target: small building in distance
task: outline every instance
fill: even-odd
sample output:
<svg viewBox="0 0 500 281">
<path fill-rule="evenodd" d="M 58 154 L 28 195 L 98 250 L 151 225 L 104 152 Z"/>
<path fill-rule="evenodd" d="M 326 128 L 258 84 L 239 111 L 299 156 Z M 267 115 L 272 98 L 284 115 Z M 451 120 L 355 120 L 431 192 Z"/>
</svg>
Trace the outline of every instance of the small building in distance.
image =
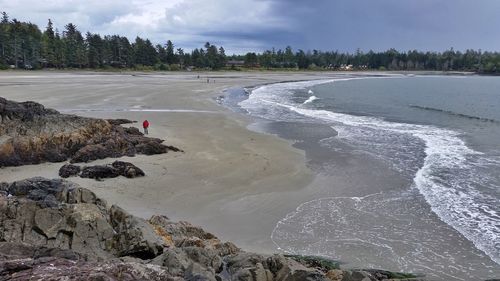
<svg viewBox="0 0 500 281">
<path fill-rule="evenodd" d="M 353 66 L 352 64 L 346 65 L 347 64 L 343 64 L 340 66 L 340 70 L 347 71 L 353 70 Z"/>
</svg>

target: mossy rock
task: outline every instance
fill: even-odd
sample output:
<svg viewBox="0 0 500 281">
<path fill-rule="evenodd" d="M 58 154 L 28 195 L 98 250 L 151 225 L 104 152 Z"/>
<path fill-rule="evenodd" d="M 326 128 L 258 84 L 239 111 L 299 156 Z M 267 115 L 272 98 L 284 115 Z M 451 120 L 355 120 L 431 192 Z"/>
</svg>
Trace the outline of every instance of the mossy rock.
<svg viewBox="0 0 500 281">
<path fill-rule="evenodd" d="M 420 276 L 410 273 L 392 272 L 389 272 L 389 278 L 394 279 L 408 279 L 421 277 L 423 276 Z"/>
<path fill-rule="evenodd" d="M 291 255 L 286 255 L 284 256 L 292 259 L 308 267 L 312 267 L 319 268 L 325 272 L 331 270 L 336 269 L 340 269 L 340 262 L 325 257 L 313 256 Z"/>
</svg>

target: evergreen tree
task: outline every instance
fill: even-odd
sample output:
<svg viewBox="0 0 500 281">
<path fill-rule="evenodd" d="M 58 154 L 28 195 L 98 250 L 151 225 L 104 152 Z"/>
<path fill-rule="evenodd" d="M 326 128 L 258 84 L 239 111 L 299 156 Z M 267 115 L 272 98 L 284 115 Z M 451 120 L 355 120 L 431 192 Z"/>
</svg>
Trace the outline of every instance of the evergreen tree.
<svg viewBox="0 0 500 281">
<path fill-rule="evenodd" d="M 49 18 L 48 23 L 46 29 L 43 34 L 42 37 L 42 57 L 44 61 L 44 65 L 47 66 L 52 67 L 56 66 L 56 38 L 52 22 Z"/>
<path fill-rule="evenodd" d="M 88 67 L 93 68 L 95 68 L 102 67 L 104 62 L 103 63 L 104 47 L 104 42 L 100 36 L 100 35 L 96 34 L 92 34 L 89 32 L 87 32 L 86 37 L 87 53 L 87 57 Z"/>
<path fill-rule="evenodd" d="M 174 46 L 172 42 L 173 41 L 168 40 L 166 46 L 166 63 L 170 65 L 171 64 L 177 63 L 177 61 L 174 52 Z"/>
<path fill-rule="evenodd" d="M 85 43 L 83 37 L 80 32 L 74 24 L 70 23 L 65 26 L 65 30 L 63 33 L 63 40 L 65 48 L 64 56 L 65 58 L 64 64 L 68 67 L 72 67 L 81 68 L 85 65 L 87 60 L 86 55 L 86 50 Z"/>
</svg>

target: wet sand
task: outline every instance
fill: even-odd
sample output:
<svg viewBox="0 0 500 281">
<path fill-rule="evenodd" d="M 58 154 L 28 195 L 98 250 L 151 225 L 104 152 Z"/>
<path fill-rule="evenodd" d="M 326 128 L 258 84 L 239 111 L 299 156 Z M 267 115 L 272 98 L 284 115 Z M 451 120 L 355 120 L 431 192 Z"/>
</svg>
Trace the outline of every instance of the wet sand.
<svg viewBox="0 0 500 281">
<path fill-rule="evenodd" d="M 0 72 L 0 96 L 17 101 L 33 100 L 62 112 L 101 118 L 124 118 L 140 121 L 132 126 L 139 126 L 145 118 L 151 122 L 150 136 L 165 139 L 167 144 L 179 147 L 186 153 L 169 153 L 164 155 L 127 157 L 121 158 L 135 164 L 146 172 L 147 177 L 134 179 L 116 178 L 99 182 L 87 179 L 71 178 L 77 183 L 92 190 L 110 203 L 118 204 L 135 215 L 147 218 L 153 214 L 163 214 L 175 220 L 186 220 L 203 227 L 225 240 L 232 241 L 244 249 L 261 252 L 276 252 L 276 247 L 271 241 L 270 236 L 277 222 L 306 199 L 302 196 L 307 193 L 306 187 L 314 178 L 313 173 L 306 167 L 304 152 L 292 147 L 290 143 L 271 135 L 257 133 L 246 128 L 252 121 L 217 104 L 215 98 L 223 94 L 223 90 L 237 86 L 249 86 L 282 81 L 328 78 L 328 74 L 316 73 L 167 73 L 163 74 L 129 73 L 114 74 L 86 72 Z M 4 168 L 0 169 L 0 181 L 12 181 L 35 176 L 55 178 L 62 163 L 50 163 L 38 165 Z M 92 164 L 111 163 L 112 159 L 96 161 Z"/>
</svg>

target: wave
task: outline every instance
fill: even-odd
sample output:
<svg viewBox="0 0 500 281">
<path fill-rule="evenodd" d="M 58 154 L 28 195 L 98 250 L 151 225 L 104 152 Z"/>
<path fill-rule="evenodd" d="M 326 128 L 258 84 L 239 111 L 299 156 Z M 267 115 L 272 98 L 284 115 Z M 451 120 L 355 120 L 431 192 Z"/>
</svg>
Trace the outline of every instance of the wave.
<svg viewBox="0 0 500 281">
<path fill-rule="evenodd" d="M 437 231 L 444 227 L 434 220 L 431 213 L 422 213 L 420 204 L 416 198 L 418 192 L 403 195 L 391 192 L 372 194 L 362 197 L 329 197 L 312 200 L 301 204 L 277 223 L 271 234 L 272 242 L 284 253 L 323 256 L 348 261 L 352 267 L 382 267 L 389 270 L 419 273 L 424 273 L 433 280 L 472 280 L 477 278 L 468 278 L 468 275 L 480 275 L 481 266 L 470 270 L 477 265 L 470 260 L 465 263 L 456 264 L 452 267 L 448 266 L 450 261 L 463 254 L 461 244 L 468 241 L 455 232 Z M 409 216 L 400 216 L 407 212 Z M 385 258 L 380 260 L 381 255 Z"/>
<path fill-rule="evenodd" d="M 430 111 L 439 112 L 455 116 L 482 121 L 485 122 L 492 122 L 496 123 L 500 122 L 500 121 L 493 119 L 481 117 L 459 113 L 457 113 L 452 111 L 446 110 L 430 107 L 415 105 L 409 105 L 409 107 L 424 110 Z"/>
<path fill-rule="evenodd" d="M 482 153 L 470 149 L 460 137 L 460 133 L 452 130 L 432 126 L 390 122 L 375 117 L 357 116 L 329 111 L 303 108 L 290 101 L 294 90 L 328 82 L 311 81 L 307 83 L 302 82 L 271 85 L 255 89 L 247 100 L 241 102 L 240 106 L 250 113 L 265 118 L 274 120 L 282 118 L 290 119 L 288 111 L 326 123 L 346 127 L 354 130 L 363 129 L 381 132 L 382 135 L 398 135 L 410 137 L 421 140 L 425 146 L 425 152 L 423 163 L 414 176 L 413 180 L 415 188 L 422 194 L 434 213 L 443 221 L 454 228 L 475 245 L 479 249 L 485 253 L 496 263 L 500 264 L 500 244 L 496 241 L 500 240 L 500 213 L 481 202 L 496 202 L 496 198 L 489 197 L 477 191 L 474 187 L 473 179 L 459 176 L 475 168 L 469 164 L 468 157 L 480 157 Z M 361 78 L 350 78 L 344 80 L 363 79 Z"/>
<path fill-rule="evenodd" d="M 313 95 L 314 96 L 309 97 L 303 104 L 307 104 L 312 102 L 318 99 L 317 97 Z"/>
</svg>

